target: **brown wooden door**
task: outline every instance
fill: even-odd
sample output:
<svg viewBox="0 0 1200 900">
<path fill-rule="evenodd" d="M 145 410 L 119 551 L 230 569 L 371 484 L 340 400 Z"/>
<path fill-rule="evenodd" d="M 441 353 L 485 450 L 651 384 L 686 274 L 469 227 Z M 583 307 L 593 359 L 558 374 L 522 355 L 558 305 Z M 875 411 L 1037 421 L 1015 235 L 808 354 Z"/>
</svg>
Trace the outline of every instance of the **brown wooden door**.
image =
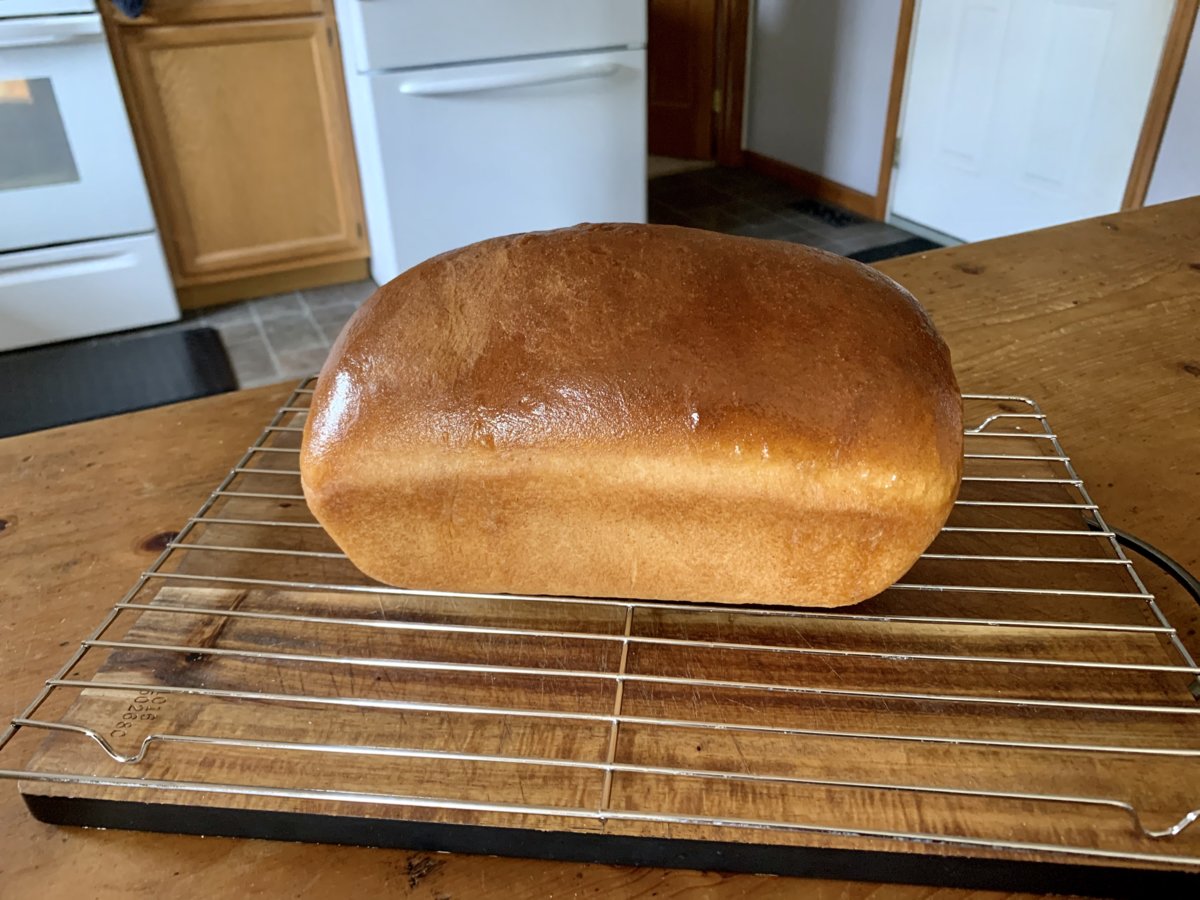
<svg viewBox="0 0 1200 900">
<path fill-rule="evenodd" d="M 651 154 L 694 159 L 713 159 L 713 141 L 714 95 L 716 86 L 715 45 L 718 0 L 649 0 L 648 63 L 649 149 Z"/>
<path fill-rule="evenodd" d="M 203 285 L 366 256 L 357 174 L 330 18 L 313 16 L 202 23 L 175 26 L 118 28 L 118 59 L 123 61 L 129 105 L 161 231 L 177 286 Z"/>
</svg>

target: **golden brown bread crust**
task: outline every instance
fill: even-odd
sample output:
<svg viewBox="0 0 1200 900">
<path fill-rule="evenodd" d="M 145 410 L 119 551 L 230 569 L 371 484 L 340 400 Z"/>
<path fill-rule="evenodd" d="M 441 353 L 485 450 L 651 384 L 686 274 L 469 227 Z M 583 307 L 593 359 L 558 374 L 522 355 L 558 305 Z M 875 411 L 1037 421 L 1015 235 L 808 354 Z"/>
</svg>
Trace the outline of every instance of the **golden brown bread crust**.
<svg viewBox="0 0 1200 900">
<path fill-rule="evenodd" d="M 857 263 L 802 246 L 665 226 L 609 224 L 497 238 L 431 259 L 380 288 L 345 326 L 319 378 L 304 436 L 300 473 L 311 510 L 363 572 L 386 583 L 425 589 L 835 606 L 870 597 L 897 579 L 932 541 L 952 508 L 962 471 L 961 403 L 947 349 L 912 296 L 882 274 Z"/>
</svg>

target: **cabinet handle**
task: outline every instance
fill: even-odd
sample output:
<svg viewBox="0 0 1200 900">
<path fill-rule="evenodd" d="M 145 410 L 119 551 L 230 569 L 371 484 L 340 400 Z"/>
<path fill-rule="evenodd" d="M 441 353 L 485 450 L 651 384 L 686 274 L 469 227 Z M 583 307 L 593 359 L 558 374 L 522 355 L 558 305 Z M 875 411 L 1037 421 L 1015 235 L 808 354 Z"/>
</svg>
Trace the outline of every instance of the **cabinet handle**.
<svg viewBox="0 0 1200 900">
<path fill-rule="evenodd" d="M 622 67 L 616 63 L 567 64 L 552 70 L 469 76 L 453 78 L 432 78 L 404 80 L 399 86 L 400 93 L 415 96 L 436 96 L 484 92 L 508 88 L 532 86 L 586 79 L 609 77 L 616 74 Z"/>
</svg>

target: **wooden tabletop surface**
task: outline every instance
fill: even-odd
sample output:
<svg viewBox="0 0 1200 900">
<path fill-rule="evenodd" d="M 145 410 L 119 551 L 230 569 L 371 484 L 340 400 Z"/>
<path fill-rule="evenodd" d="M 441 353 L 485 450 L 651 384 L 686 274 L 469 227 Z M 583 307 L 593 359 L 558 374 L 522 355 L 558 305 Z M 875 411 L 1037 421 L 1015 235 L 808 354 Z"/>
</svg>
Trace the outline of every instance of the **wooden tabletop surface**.
<svg viewBox="0 0 1200 900">
<path fill-rule="evenodd" d="M 1108 521 L 1156 545 L 1195 572 L 1200 567 L 1200 198 L 891 261 L 878 266 L 921 298 L 948 341 L 964 391 L 1026 394 L 1039 400 Z M 0 717 L 15 716 L 162 547 L 165 534 L 177 530 L 259 432 L 290 386 L 282 384 L 0 441 Z M 0 786 L 0 895 L 17 897 L 252 896 L 394 895 L 435 898 L 486 896 L 775 896 L 867 897 L 878 885 L 416 853 L 402 851 L 55 828 L 31 819 L 11 782 Z M 1137 566 L 1194 655 L 1200 652 L 1198 608 L 1151 566 Z M 896 886 L 888 897 L 968 896 L 965 892 Z M 24 762 L 0 752 L 0 769 Z"/>
</svg>

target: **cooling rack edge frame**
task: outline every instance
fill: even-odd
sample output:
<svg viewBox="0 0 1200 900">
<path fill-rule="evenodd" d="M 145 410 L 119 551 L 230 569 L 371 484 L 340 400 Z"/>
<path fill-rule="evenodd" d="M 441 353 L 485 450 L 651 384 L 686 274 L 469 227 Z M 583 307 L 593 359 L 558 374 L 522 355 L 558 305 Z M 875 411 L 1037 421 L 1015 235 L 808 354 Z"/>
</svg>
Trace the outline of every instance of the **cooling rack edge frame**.
<svg viewBox="0 0 1200 900">
<path fill-rule="evenodd" d="M 1194 871 L 980 856 L 838 848 L 571 831 L 548 831 L 491 824 L 483 825 L 274 810 L 248 810 L 217 806 L 197 807 L 178 804 L 35 794 L 20 790 L 21 796 L 34 818 L 49 824 L 186 834 L 368 846 L 617 865 L 648 866 L 994 890 L 1085 893 L 1104 896 L 1145 896 L 1148 890 L 1200 890 L 1200 872 Z M 303 379 L 246 455 L 257 449 L 280 416 L 313 380 Z M 1023 397 L 1005 397 L 1038 408 L 1035 402 Z M 155 571 L 169 552 L 167 548 L 149 571 Z M 201 516 L 212 501 L 211 497 L 192 518 Z M 141 588 L 144 576 L 130 590 L 130 595 Z M 20 788 L 30 783 L 17 778 Z"/>
</svg>

